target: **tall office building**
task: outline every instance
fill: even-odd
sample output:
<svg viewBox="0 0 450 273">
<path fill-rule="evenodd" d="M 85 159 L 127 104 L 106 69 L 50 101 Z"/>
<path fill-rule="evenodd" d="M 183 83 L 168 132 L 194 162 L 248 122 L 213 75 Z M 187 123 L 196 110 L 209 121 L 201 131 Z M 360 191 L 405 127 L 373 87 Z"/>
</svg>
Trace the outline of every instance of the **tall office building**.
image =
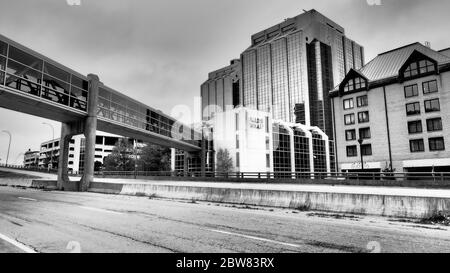
<svg viewBox="0 0 450 273">
<path fill-rule="evenodd" d="M 331 105 L 328 93 L 335 85 L 343 80 L 347 72 L 352 68 L 359 69 L 364 65 L 364 48 L 346 37 L 343 28 L 315 10 L 311 10 L 250 36 L 252 45 L 241 54 L 242 76 L 241 84 L 242 90 L 240 99 L 244 107 L 271 112 L 274 119 L 295 123 L 301 123 L 308 126 L 316 126 L 323 130 L 328 136 L 332 137 L 332 122 Z"/>
<path fill-rule="evenodd" d="M 230 65 L 212 72 L 208 76 L 208 80 L 201 85 L 202 111 L 202 120 L 206 121 L 210 119 L 218 112 L 223 112 L 227 109 L 232 109 L 241 104 L 240 97 L 241 64 L 240 60 L 236 59 L 230 62 Z"/>
</svg>

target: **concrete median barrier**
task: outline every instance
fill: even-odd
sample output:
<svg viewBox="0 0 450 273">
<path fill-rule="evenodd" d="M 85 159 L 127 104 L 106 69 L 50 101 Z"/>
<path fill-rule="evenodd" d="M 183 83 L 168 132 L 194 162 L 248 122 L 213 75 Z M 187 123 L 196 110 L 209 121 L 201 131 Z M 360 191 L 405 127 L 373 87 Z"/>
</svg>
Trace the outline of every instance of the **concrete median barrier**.
<svg viewBox="0 0 450 273">
<path fill-rule="evenodd" d="M 151 184 L 124 184 L 120 193 L 125 195 L 154 196 L 165 198 L 205 201 L 224 203 L 252 205 L 307 210 L 370 215 L 375 215 L 393 217 L 418 218 L 421 219 L 430 217 L 440 212 L 450 212 L 450 198 L 419 196 L 404 196 L 373 194 L 358 194 L 338 192 L 283 191 L 277 190 L 247 189 L 212 187 L 192 186 L 164 185 L 153 183 Z"/>
</svg>

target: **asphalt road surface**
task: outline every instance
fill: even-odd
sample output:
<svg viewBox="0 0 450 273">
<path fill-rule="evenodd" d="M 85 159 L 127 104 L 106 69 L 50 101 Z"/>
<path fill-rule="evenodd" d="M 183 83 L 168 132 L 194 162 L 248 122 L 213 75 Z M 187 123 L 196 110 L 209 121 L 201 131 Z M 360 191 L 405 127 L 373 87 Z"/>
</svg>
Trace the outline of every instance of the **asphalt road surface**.
<svg viewBox="0 0 450 273">
<path fill-rule="evenodd" d="M 0 187 L 0 252 L 195 252 L 372 252 L 450 252 L 450 227 L 420 224 L 379 217 L 341 215 L 308 211 L 304 212 L 291 210 L 238 206 L 211 203 L 152 199 L 144 197 L 34 190 L 8 187 Z"/>
</svg>

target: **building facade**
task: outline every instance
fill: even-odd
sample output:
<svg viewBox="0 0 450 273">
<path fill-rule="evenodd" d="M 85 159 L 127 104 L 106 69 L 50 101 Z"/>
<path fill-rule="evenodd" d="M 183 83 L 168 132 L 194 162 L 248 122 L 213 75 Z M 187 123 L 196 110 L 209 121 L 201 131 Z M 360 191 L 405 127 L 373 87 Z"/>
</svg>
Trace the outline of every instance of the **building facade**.
<svg viewBox="0 0 450 273">
<path fill-rule="evenodd" d="M 340 84 L 331 92 L 338 167 L 342 171 L 379 171 L 414 172 L 450 171 L 450 50 L 436 51 L 419 43 L 415 43 L 380 54 L 365 66 L 358 70 L 351 70 Z"/>
<path fill-rule="evenodd" d="M 332 138 L 332 118 L 329 91 L 333 89 L 336 83 L 342 81 L 348 71 L 352 68 L 360 69 L 364 64 L 364 48 L 346 37 L 343 28 L 315 10 L 311 10 L 250 36 L 252 45 L 241 54 L 242 76 L 242 89 L 241 100 L 244 107 L 270 112 L 274 119 L 292 123 L 300 123 L 309 126 L 317 126 Z"/>
<path fill-rule="evenodd" d="M 69 172 L 76 174 L 84 171 L 84 161 L 85 143 L 86 143 L 84 135 L 77 135 L 72 138 L 69 145 L 69 155 L 68 166 Z M 118 141 L 118 140 L 123 137 L 103 132 L 97 131 L 95 150 L 95 161 L 103 164 L 104 158 L 111 154 L 113 149 Z M 47 168 L 51 167 L 51 163 L 53 162 L 53 168 L 56 168 L 55 164 L 59 163 L 58 162 L 60 146 L 60 140 L 58 139 L 42 142 L 39 154 L 39 160 L 38 167 L 43 168 Z M 53 154 L 53 161 L 51 159 Z"/>
<path fill-rule="evenodd" d="M 33 168 L 38 167 L 39 161 L 40 152 L 38 151 L 32 151 L 30 148 L 28 151 L 24 153 L 24 157 L 23 166 L 26 168 Z"/>
<path fill-rule="evenodd" d="M 213 117 L 215 113 L 225 111 L 241 105 L 240 97 L 241 97 L 241 61 L 237 59 L 231 61 L 229 66 L 220 69 L 209 73 L 207 81 L 201 85 L 202 111 L 202 120 L 206 121 Z"/>
<path fill-rule="evenodd" d="M 221 149 L 227 150 L 233 163 L 233 172 L 250 173 L 250 172 L 273 173 L 277 176 L 287 175 L 292 178 L 291 173 L 329 172 L 335 170 L 334 163 L 334 144 L 320 128 L 273 119 L 271 113 L 243 107 L 238 107 L 231 110 L 216 113 L 214 117 L 204 123 L 204 130 L 207 141 L 206 147 L 207 155 L 207 171 L 214 171 L 217 163 L 216 153 Z M 173 160 L 173 170 L 178 171 L 183 171 L 183 153 L 173 150 L 172 154 Z M 189 171 L 198 171 L 193 164 L 189 164 Z"/>
</svg>

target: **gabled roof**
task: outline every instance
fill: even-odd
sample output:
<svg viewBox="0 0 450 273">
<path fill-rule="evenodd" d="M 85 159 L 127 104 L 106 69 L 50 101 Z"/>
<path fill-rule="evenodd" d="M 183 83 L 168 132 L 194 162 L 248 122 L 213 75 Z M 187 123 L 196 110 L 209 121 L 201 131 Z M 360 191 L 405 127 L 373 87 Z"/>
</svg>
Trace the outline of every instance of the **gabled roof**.
<svg viewBox="0 0 450 273">
<path fill-rule="evenodd" d="M 409 45 L 386 52 L 380 54 L 362 68 L 359 71 L 369 79 L 369 81 L 375 81 L 395 77 L 397 77 L 400 69 L 405 63 L 410 56 L 415 50 L 437 61 L 438 65 L 450 63 L 450 57 L 444 55 L 421 44 L 417 42 Z"/>
<path fill-rule="evenodd" d="M 355 72 L 357 72 L 365 77 L 370 82 L 374 82 L 394 78 L 398 78 L 400 69 L 402 68 L 413 53 L 423 54 L 427 57 L 436 61 L 438 66 L 446 64 L 450 64 L 450 57 L 432 49 L 418 42 L 401 47 L 380 54 L 360 69 Z M 340 84 L 331 91 L 333 93 L 339 90 Z M 346 79 L 348 74 L 347 72 Z"/>
</svg>

